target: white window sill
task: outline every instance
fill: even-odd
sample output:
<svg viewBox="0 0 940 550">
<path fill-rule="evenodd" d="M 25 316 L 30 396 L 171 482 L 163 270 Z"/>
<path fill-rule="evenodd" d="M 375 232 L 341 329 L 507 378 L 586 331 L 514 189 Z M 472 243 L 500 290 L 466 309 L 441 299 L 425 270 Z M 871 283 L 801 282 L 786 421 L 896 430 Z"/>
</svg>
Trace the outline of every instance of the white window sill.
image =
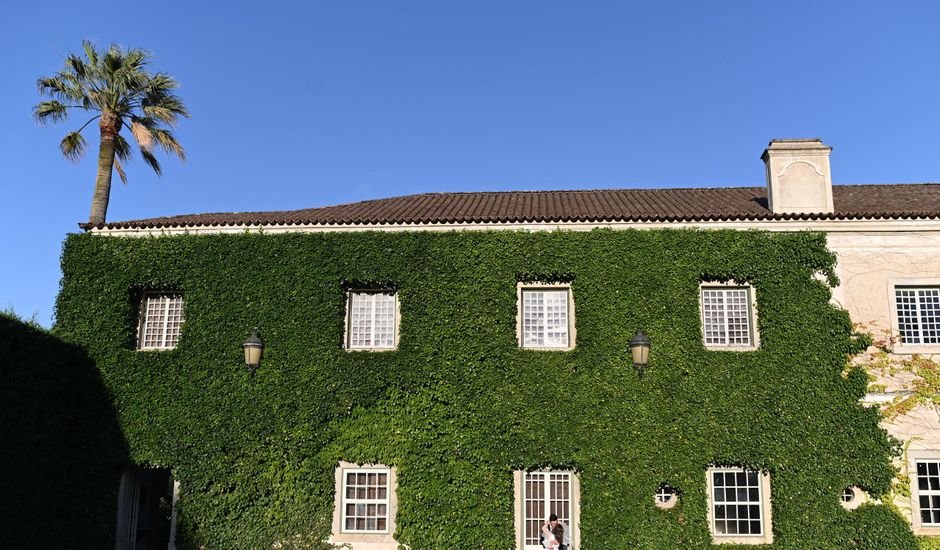
<svg viewBox="0 0 940 550">
<path fill-rule="evenodd" d="M 742 352 L 746 352 L 755 351 L 759 350 L 759 346 L 721 346 L 717 345 L 705 344 L 704 346 L 706 350 L 713 351 L 721 351 Z"/>
<path fill-rule="evenodd" d="M 720 536 L 712 535 L 712 543 L 720 545 L 725 544 L 750 545 L 758 545 L 773 544 L 772 536 L 768 535 L 750 536 Z"/>
<path fill-rule="evenodd" d="M 908 345 L 896 344 L 892 348 L 892 353 L 900 355 L 914 355 L 912 354 L 929 355 L 940 354 L 940 345 L 935 344 L 927 345 L 920 345 L 912 344 Z M 939 525 L 936 529 L 940 529 Z"/>
<path fill-rule="evenodd" d="M 334 544 L 355 543 L 390 544 L 395 544 L 394 548 L 397 550 L 397 544 L 391 533 L 340 533 L 330 536 L 330 542 Z"/>
<path fill-rule="evenodd" d="M 912 530 L 915 535 L 920 536 L 940 536 L 940 525 L 933 525 L 927 526 L 923 525 L 918 522 L 912 526 Z"/>
<path fill-rule="evenodd" d="M 574 346 L 566 347 L 553 347 L 543 346 L 539 347 L 533 346 L 523 346 L 523 347 L 518 348 L 522 350 L 542 352 L 560 352 L 571 351 L 575 349 Z"/>
</svg>

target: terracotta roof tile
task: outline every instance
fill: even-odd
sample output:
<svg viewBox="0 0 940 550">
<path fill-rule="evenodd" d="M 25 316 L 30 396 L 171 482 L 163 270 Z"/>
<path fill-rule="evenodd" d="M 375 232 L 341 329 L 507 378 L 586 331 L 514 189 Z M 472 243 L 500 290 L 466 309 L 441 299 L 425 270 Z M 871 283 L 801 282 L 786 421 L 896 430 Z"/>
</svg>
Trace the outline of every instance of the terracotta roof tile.
<svg viewBox="0 0 940 550">
<path fill-rule="evenodd" d="M 428 193 L 292 211 L 216 213 L 193 214 L 109 223 L 101 227 L 116 229 L 241 225 L 350 224 L 419 224 L 596 221 L 668 221 L 793 219 L 940 218 L 940 183 L 917 184 L 833 185 L 834 214 L 814 214 L 774 215 L 767 207 L 765 187 L 725 188 L 620 189 L 561 191 L 525 191 L 456 193 Z"/>
</svg>

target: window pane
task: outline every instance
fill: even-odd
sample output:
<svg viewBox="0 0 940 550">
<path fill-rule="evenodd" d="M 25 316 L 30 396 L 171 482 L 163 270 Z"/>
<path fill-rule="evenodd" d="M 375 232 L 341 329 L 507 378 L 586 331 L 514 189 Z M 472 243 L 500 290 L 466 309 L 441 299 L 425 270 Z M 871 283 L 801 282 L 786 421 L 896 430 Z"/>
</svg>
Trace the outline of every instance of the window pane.
<svg viewBox="0 0 940 550">
<path fill-rule="evenodd" d="M 388 476 L 387 471 L 359 471 L 357 472 L 346 472 L 345 477 L 347 486 L 344 497 L 344 530 L 348 532 L 385 532 L 387 524 L 388 509 L 387 500 L 388 488 L 387 484 Z M 387 483 L 379 486 L 379 480 L 383 480 Z"/>
<path fill-rule="evenodd" d="M 568 310 L 569 294 L 569 289 L 551 290 L 534 290 L 522 289 L 522 313 L 523 347 L 553 347 L 564 348 L 569 346 L 569 314 Z"/>
<path fill-rule="evenodd" d="M 915 464 L 918 492 L 918 501 L 921 512 L 921 522 L 926 525 L 940 525 L 940 461 L 934 460 L 917 460 Z"/>
<path fill-rule="evenodd" d="M 348 308 L 348 347 L 352 349 L 384 349 L 395 348 L 395 338 L 397 307 L 397 295 L 392 292 L 363 292 L 350 292 Z"/>
<path fill-rule="evenodd" d="M 728 288 L 702 288 L 701 293 L 703 331 L 705 344 L 719 346 L 752 346 L 749 288 Z"/>
<path fill-rule="evenodd" d="M 715 535 L 762 535 L 762 504 L 760 500 L 760 487 L 761 479 L 759 472 L 740 469 L 730 470 L 726 469 L 719 472 L 712 472 L 711 477 L 713 486 L 712 513 L 713 520 L 712 529 Z"/>
<path fill-rule="evenodd" d="M 907 288 L 901 287 L 895 289 L 896 308 L 898 319 L 899 336 L 903 344 L 935 344 L 940 343 L 940 287 L 914 288 Z"/>
<path fill-rule="evenodd" d="M 570 525 L 571 509 L 572 474 L 568 472 L 531 472 L 525 474 L 523 486 L 524 512 L 523 523 L 525 527 L 525 545 L 538 546 L 541 527 L 551 513 L 556 513 L 560 522 Z"/>
<path fill-rule="evenodd" d="M 183 321 L 183 297 L 181 293 L 175 292 L 165 293 L 147 292 L 142 296 L 141 307 L 141 313 L 138 342 L 138 349 L 171 349 L 177 346 Z"/>
</svg>

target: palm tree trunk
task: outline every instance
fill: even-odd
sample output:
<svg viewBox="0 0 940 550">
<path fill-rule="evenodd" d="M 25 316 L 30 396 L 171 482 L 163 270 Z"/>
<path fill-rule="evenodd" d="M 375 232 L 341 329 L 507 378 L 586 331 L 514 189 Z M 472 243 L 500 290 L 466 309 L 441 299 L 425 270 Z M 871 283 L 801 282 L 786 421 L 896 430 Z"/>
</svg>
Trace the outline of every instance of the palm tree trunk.
<svg viewBox="0 0 940 550">
<path fill-rule="evenodd" d="M 113 113 L 103 112 L 99 121 L 100 139 L 97 176 L 89 220 L 89 225 L 96 226 L 105 223 L 109 200 L 115 151 L 115 139 L 120 129 L 120 118 Z"/>
</svg>

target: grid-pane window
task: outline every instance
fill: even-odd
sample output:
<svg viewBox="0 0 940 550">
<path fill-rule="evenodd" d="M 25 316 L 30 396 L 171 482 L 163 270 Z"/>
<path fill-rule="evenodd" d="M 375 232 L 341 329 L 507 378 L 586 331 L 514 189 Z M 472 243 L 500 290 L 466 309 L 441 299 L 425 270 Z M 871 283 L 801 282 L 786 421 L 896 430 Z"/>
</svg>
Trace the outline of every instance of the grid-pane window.
<svg viewBox="0 0 940 550">
<path fill-rule="evenodd" d="M 530 472 L 525 474 L 523 504 L 524 516 L 525 548 L 542 548 L 539 541 L 541 533 L 541 527 L 548 519 L 551 514 L 556 514 L 559 521 L 570 529 L 572 510 L 572 474 L 568 472 Z"/>
<path fill-rule="evenodd" d="M 389 469 L 346 469 L 343 476 L 342 523 L 344 532 L 379 533 L 386 533 L 389 529 Z"/>
<path fill-rule="evenodd" d="M 730 288 L 702 288 L 701 292 L 702 312 L 702 319 L 705 345 L 713 346 L 752 346 L 753 342 L 750 309 L 750 290 L 746 288 Z"/>
<path fill-rule="evenodd" d="M 138 349 L 146 350 L 155 349 L 171 349 L 176 347 L 180 334 L 183 321 L 183 295 L 178 292 L 145 292 L 142 297 L 138 333 Z"/>
<path fill-rule="evenodd" d="M 708 471 L 711 478 L 712 533 L 717 536 L 763 536 L 763 520 L 761 475 L 758 471 L 739 469 L 713 469 Z"/>
<path fill-rule="evenodd" d="M 395 345 L 396 333 L 397 295 L 392 292 L 377 292 L 355 291 L 349 293 L 348 311 L 347 348 L 352 349 L 393 349 Z"/>
<path fill-rule="evenodd" d="M 919 504 L 921 524 L 925 526 L 940 526 L 940 460 L 917 460 L 916 464 L 917 484 L 917 496 Z"/>
<path fill-rule="evenodd" d="M 940 287 L 929 287 L 927 288 L 896 288 L 895 291 L 898 320 L 898 326 L 902 344 L 940 344 Z"/>
<path fill-rule="evenodd" d="M 569 289 L 522 289 L 522 317 L 523 347 L 542 348 L 569 348 Z"/>
<path fill-rule="evenodd" d="M 676 493 L 675 489 L 666 483 L 661 483 L 657 489 L 655 494 L 655 498 L 656 502 L 663 504 L 669 503 L 674 498 Z"/>
</svg>

